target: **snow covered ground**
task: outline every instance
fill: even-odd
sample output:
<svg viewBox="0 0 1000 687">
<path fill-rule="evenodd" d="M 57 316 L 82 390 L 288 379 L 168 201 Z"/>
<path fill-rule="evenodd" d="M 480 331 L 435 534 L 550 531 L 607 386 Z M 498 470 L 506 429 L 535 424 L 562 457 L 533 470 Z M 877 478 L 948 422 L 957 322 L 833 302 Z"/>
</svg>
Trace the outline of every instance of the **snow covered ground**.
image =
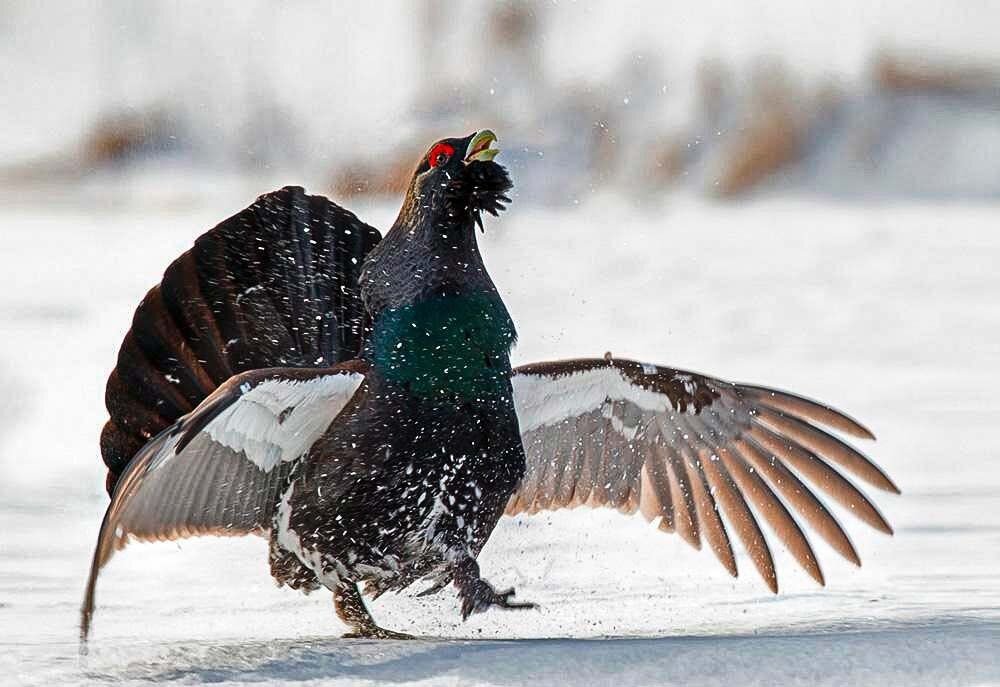
<svg viewBox="0 0 1000 687">
<path fill-rule="evenodd" d="M 880 441 L 865 448 L 899 483 L 903 496 L 876 495 L 897 533 L 892 539 L 872 532 L 841 511 L 865 564 L 856 570 L 817 541 L 828 584 L 820 589 L 777 550 L 781 595 L 769 595 L 744 556 L 739 579 L 730 579 L 710 554 L 619 515 L 576 511 L 504 521 L 481 558 L 486 577 L 542 605 L 535 612 L 491 612 L 460 623 L 453 592 L 431 599 L 387 597 L 375 604 L 377 618 L 390 628 L 447 638 L 412 642 L 344 641 L 327 594 L 301 595 L 272 586 L 261 540 L 198 540 L 132 547 L 114 559 L 101 579 L 90 656 L 77 657 L 78 610 L 91 550 L 106 502 L 97 441 L 103 419 L 103 385 L 135 305 L 167 264 L 203 230 L 253 200 L 250 193 L 191 207 L 4 207 L 0 212 L 0 573 L 0 679 L 5 684 L 279 683 L 352 684 L 784 684 L 1000 684 L 1000 449 L 998 443 L 1000 348 L 1000 205 L 913 204 L 865 206 L 765 198 L 739 205 L 707 204 L 679 196 L 644 212 L 602 196 L 568 212 L 517 207 L 486 228 L 486 259 L 521 331 L 517 361 L 613 352 L 741 380 L 784 387 L 831 402 L 869 423 Z M 393 207 L 365 206 L 359 214 L 380 227 L 392 220 Z"/>
</svg>

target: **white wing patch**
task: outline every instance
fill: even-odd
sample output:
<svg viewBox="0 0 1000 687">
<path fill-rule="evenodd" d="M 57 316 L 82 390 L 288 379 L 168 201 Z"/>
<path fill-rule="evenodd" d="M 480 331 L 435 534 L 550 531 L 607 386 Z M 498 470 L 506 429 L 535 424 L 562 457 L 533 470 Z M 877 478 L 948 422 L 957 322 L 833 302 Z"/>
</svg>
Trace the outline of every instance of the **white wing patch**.
<svg viewBox="0 0 1000 687">
<path fill-rule="evenodd" d="M 268 472 L 280 463 L 294 460 L 303 455 L 328 427 L 354 394 L 365 376 L 354 372 L 333 374 L 306 380 L 273 379 L 262 382 L 247 392 L 211 422 L 204 430 L 215 441 L 236 451 L 242 451 L 246 457 L 264 472 Z"/>
<path fill-rule="evenodd" d="M 515 374 L 512 378 L 515 406 L 522 434 L 542 426 L 553 425 L 565 419 L 583 414 L 601 407 L 606 400 L 627 400 L 643 410 L 660 413 L 672 411 L 671 401 L 667 395 L 639 388 L 614 367 L 601 367 L 557 377 L 532 374 Z"/>
</svg>

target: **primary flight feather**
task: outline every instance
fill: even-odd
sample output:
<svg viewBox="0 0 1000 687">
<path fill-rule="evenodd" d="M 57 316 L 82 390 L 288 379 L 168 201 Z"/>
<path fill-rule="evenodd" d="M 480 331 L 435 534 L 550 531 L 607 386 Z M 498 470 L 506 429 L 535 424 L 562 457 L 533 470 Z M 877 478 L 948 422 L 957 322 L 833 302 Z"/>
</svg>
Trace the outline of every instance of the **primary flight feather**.
<svg viewBox="0 0 1000 687">
<path fill-rule="evenodd" d="M 765 522 L 805 570 L 821 584 L 825 579 L 806 532 L 809 528 L 857 565 L 858 552 L 821 497 L 831 498 L 874 528 L 891 534 L 890 525 L 847 474 L 883 491 L 899 492 L 885 472 L 829 430 L 871 440 L 864 425 L 826 405 L 790 393 L 612 357 L 536 363 L 512 369 L 508 355 L 518 336 L 479 252 L 475 230 L 484 211 L 496 215 L 509 201 L 510 178 L 496 161 L 495 135 L 485 132 L 436 142 L 420 160 L 395 223 L 384 236 L 329 200 L 289 187 L 261 197 L 254 204 L 200 237 L 193 248 L 175 261 L 139 306 L 107 385 L 108 421 L 101 438 L 111 500 L 100 531 L 82 611 L 81 637 L 89 633 L 98 574 L 116 550 L 135 540 L 166 540 L 191 536 L 256 534 L 268 538 L 271 573 L 280 584 L 307 591 L 327 587 L 352 636 L 406 637 L 376 625 L 362 598 L 426 581 L 428 594 L 455 584 L 465 616 L 491 608 L 531 608 L 482 579 L 476 558 L 501 516 L 586 505 L 639 513 L 698 548 L 705 542 L 732 575 L 738 574 L 732 544 L 738 538 L 769 588 L 778 591 L 774 559 L 760 522 Z"/>
</svg>

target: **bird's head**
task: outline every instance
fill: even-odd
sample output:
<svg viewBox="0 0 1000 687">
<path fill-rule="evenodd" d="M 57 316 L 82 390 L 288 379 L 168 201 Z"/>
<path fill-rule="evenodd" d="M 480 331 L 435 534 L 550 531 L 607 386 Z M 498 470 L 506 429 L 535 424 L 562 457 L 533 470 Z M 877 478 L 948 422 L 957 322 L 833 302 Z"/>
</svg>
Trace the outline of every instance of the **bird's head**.
<svg viewBox="0 0 1000 687">
<path fill-rule="evenodd" d="M 360 280 L 362 296 L 370 313 L 431 297 L 466 292 L 495 292 L 495 288 L 487 273 L 477 246 L 475 226 L 482 228 L 481 213 L 498 214 L 510 199 L 505 195 L 513 185 L 507 171 L 493 160 L 499 152 L 493 145 L 498 138 L 490 130 L 484 130 L 462 138 L 445 138 L 431 145 L 422 157 L 415 171 L 399 214 L 391 229 L 366 258 Z"/>
<path fill-rule="evenodd" d="M 497 140 L 496 135 L 488 129 L 460 138 L 448 138 L 437 141 L 429 147 L 421 159 L 411 181 L 400 217 L 410 223 L 428 220 L 438 226 L 450 225 L 471 228 L 474 222 L 482 229 L 481 212 L 487 212 L 496 216 L 510 199 L 505 195 L 513 185 L 506 170 L 493 160 L 500 151 L 493 146 Z"/>
</svg>

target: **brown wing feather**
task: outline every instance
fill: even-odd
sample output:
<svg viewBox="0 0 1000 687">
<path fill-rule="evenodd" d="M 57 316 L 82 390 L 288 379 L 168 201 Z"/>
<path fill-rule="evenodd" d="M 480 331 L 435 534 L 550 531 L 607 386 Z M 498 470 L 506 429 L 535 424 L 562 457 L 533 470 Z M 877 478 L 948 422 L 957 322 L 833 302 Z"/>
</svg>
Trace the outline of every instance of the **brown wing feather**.
<svg viewBox="0 0 1000 687">
<path fill-rule="evenodd" d="M 619 359 L 584 359 L 532 364 L 515 369 L 512 378 L 527 458 L 527 471 L 521 486 L 509 500 L 507 514 L 581 505 L 616 508 L 627 513 L 640 510 L 647 519 L 659 519 L 662 530 L 675 532 L 697 549 L 704 539 L 725 567 L 736 575 L 730 532 L 735 533 L 771 590 L 778 590 L 774 559 L 759 517 L 813 579 L 824 584 L 823 572 L 799 518 L 846 558 L 859 565 L 857 553 L 843 528 L 803 480 L 807 480 L 870 526 L 891 534 L 891 527 L 867 496 L 836 469 L 835 464 L 882 490 L 898 493 L 898 487 L 865 455 L 818 425 L 861 438 L 874 438 L 867 428 L 834 408 L 792 393 L 756 386 L 735 384 L 692 373 Z"/>
<path fill-rule="evenodd" d="M 785 506 L 757 473 L 748 466 L 744 460 L 729 449 L 720 449 L 720 455 L 722 460 L 739 491 L 752 503 L 800 565 L 805 570 L 821 585 L 826 583 L 812 548 L 799 525 Z"/>
<path fill-rule="evenodd" d="M 860 559 L 853 545 L 845 531 L 836 519 L 816 496 L 778 457 L 771 454 L 749 437 L 734 442 L 734 449 L 754 468 L 765 477 L 770 485 L 779 492 L 801 517 L 805 518 L 811 528 L 823 537 L 827 543 L 846 559 L 860 566 Z"/>
<path fill-rule="evenodd" d="M 701 464 L 699 459 L 689 457 L 685 462 L 692 490 L 692 498 L 696 508 L 700 529 L 714 554 L 732 576 L 737 576 L 738 570 L 728 533 L 719 513 L 717 501 L 713 495 L 713 488 L 709 485 L 706 473 Z"/>
</svg>

